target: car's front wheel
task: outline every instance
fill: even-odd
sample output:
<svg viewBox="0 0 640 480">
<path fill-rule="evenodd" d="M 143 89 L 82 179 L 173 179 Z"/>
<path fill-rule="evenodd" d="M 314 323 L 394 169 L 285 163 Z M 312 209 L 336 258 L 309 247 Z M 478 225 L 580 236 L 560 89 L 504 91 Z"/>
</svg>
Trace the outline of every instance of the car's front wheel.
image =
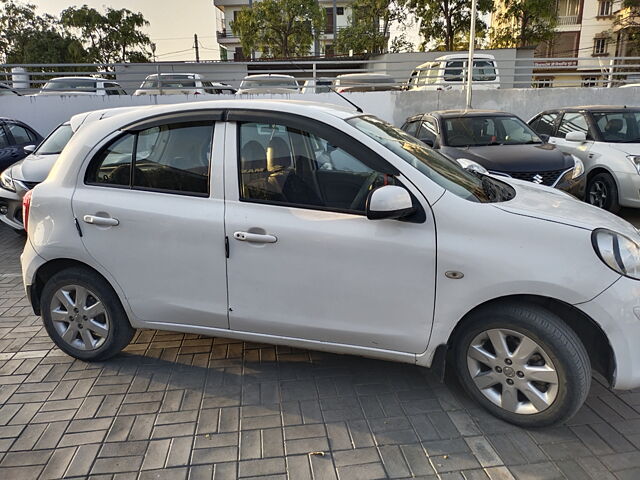
<svg viewBox="0 0 640 480">
<path fill-rule="evenodd" d="M 588 181 L 586 199 L 590 204 L 609 211 L 616 214 L 620 209 L 618 198 L 618 191 L 616 183 L 613 177 L 607 173 L 599 173 L 594 176 Z"/>
<path fill-rule="evenodd" d="M 45 328 L 56 345 L 62 350 L 73 357 L 87 361 L 105 360 L 119 353 L 131 340 L 135 331 L 131 326 L 124 310 L 116 294 L 108 283 L 96 273 L 80 268 L 70 268 L 54 275 L 45 284 L 41 297 L 41 310 Z"/>
<path fill-rule="evenodd" d="M 485 308 L 472 314 L 459 334 L 455 350 L 456 366 L 461 382 L 470 395 L 493 414 L 511 423 L 526 427 L 541 427 L 559 423 L 567 420 L 574 415 L 583 403 L 589 391 L 591 379 L 591 366 L 585 347 L 575 333 L 553 313 L 538 306 L 511 303 Z"/>
</svg>

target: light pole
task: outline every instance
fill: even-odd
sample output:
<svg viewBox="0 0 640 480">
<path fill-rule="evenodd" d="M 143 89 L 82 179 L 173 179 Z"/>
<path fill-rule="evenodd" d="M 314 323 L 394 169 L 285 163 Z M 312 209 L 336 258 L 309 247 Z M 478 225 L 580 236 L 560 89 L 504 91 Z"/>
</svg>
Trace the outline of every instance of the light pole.
<svg viewBox="0 0 640 480">
<path fill-rule="evenodd" d="M 472 89 L 473 65 L 473 60 L 475 47 L 476 33 L 476 28 L 477 0 L 472 0 L 471 9 L 471 19 L 469 43 L 469 52 L 467 66 L 467 75 L 466 98 L 466 109 L 472 109 Z"/>
</svg>

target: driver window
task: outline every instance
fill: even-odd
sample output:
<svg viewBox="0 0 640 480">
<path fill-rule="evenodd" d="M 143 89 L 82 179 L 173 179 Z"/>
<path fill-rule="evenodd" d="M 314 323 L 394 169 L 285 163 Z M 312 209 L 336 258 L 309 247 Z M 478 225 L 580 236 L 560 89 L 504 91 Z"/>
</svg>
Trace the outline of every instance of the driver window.
<svg viewBox="0 0 640 480">
<path fill-rule="evenodd" d="M 241 200 L 285 205 L 303 208 L 311 208 L 363 214 L 368 193 L 379 185 L 395 183 L 395 179 L 375 171 L 343 149 L 334 145 L 328 140 L 312 133 L 284 125 L 242 122 L 239 129 L 239 144 L 240 196 Z"/>
</svg>

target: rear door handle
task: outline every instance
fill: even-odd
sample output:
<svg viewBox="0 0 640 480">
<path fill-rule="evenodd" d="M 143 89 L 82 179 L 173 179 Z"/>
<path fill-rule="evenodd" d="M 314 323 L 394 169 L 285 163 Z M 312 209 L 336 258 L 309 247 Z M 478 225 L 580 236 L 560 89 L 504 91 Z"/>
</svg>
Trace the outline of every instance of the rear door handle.
<svg viewBox="0 0 640 480">
<path fill-rule="evenodd" d="M 272 235 L 266 234 L 259 234 L 247 232 L 237 231 L 233 235 L 236 240 L 249 242 L 256 243 L 273 243 L 277 242 L 277 237 Z"/>
<path fill-rule="evenodd" d="M 115 226 L 119 225 L 119 220 L 115 218 L 107 217 L 103 217 L 91 215 L 85 215 L 83 218 L 84 222 L 90 224 L 101 226 Z"/>
</svg>

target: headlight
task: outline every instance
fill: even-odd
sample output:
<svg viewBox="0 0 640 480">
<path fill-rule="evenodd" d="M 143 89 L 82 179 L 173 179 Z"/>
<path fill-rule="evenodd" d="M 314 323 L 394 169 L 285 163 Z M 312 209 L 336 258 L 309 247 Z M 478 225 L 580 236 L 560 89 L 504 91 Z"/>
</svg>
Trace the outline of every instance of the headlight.
<svg viewBox="0 0 640 480">
<path fill-rule="evenodd" d="M 576 156 L 572 156 L 574 160 L 574 166 L 571 178 L 574 179 L 580 177 L 584 172 L 584 165 L 582 161 L 577 157 Z"/>
<path fill-rule="evenodd" d="M 634 155 L 627 155 L 627 158 L 631 161 L 635 168 L 638 173 L 640 174 L 640 156 Z"/>
<path fill-rule="evenodd" d="M 0 186 L 5 189 L 14 192 L 16 191 L 14 183 L 9 171 L 9 169 L 3 171 L 0 175 Z"/>
<path fill-rule="evenodd" d="M 596 229 L 592 235 L 592 242 L 597 254 L 604 263 L 613 270 L 622 275 L 635 279 L 640 280 L 640 244 L 634 240 L 612 231 L 604 229 Z"/>
<path fill-rule="evenodd" d="M 472 160 L 464 158 L 459 158 L 455 160 L 461 167 L 468 171 L 480 174 L 488 174 L 488 171 L 483 166 L 476 162 Z"/>
</svg>

